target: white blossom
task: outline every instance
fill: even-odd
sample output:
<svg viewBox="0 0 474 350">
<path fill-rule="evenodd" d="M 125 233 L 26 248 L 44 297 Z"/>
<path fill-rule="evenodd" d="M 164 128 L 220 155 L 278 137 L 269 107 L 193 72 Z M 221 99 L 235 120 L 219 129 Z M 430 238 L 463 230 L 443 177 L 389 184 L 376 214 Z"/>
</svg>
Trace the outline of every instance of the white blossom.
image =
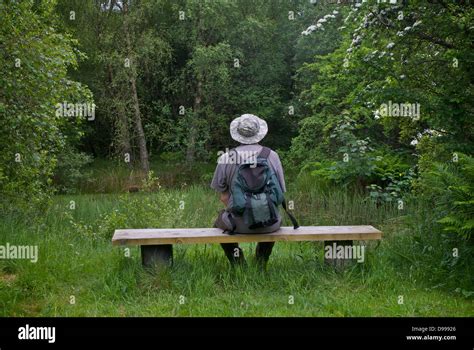
<svg viewBox="0 0 474 350">
<path fill-rule="evenodd" d="M 422 134 L 426 135 L 435 136 L 440 136 L 442 135 L 441 132 L 437 131 L 438 130 L 429 129 L 425 129 Z"/>
<path fill-rule="evenodd" d="M 355 37 L 352 42 L 352 45 L 356 45 L 360 44 L 361 40 L 362 42 L 362 37 L 359 35 Z"/>
</svg>

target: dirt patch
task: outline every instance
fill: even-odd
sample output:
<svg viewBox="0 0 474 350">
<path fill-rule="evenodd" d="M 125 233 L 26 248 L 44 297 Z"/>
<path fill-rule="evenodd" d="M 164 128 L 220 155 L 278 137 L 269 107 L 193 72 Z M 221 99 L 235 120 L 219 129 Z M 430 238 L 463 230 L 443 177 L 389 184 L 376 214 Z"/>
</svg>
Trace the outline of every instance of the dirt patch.
<svg viewBox="0 0 474 350">
<path fill-rule="evenodd" d="M 17 279 L 17 275 L 13 274 L 1 274 L 0 277 L 0 283 L 5 283 L 3 284 L 9 285 L 13 284 L 16 280 Z"/>
</svg>

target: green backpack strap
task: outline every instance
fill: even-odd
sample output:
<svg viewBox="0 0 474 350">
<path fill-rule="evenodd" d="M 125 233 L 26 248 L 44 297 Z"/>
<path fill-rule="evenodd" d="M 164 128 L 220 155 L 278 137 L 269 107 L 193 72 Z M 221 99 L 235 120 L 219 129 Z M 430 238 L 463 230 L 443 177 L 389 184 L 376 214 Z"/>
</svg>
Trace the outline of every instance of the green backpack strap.
<svg viewBox="0 0 474 350">
<path fill-rule="evenodd" d="M 282 206 L 285 211 L 289 217 L 293 225 L 294 229 L 296 229 L 300 227 L 296 219 L 288 210 L 286 205 L 286 201 L 284 197 L 283 198 Z"/>
</svg>

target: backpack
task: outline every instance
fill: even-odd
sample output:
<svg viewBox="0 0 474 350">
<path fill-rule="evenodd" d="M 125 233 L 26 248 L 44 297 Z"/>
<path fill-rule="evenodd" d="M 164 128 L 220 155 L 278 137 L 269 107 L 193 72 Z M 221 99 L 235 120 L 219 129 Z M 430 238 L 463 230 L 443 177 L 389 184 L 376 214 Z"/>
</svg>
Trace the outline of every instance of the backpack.
<svg viewBox="0 0 474 350">
<path fill-rule="evenodd" d="M 287 210 L 284 196 L 278 179 L 275 173 L 268 163 L 268 157 L 271 151 L 268 147 L 263 147 L 256 160 L 239 164 L 232 178 L 230 188 L 233 200 L 231 208 L 228 208 L 229 214 L 229 219 L 233 229 L 226 232 L 233 235 L 236 226 L 231 214 L 238 216 L 242 216 L 246 225 L 248 225 L 249 229 L 253 229 L 271 226 L 279 221 L 278 206 L 281 204 L 293 223 L 294 229 L 298 228 L 299 226 L 296 220 Z M 229 152 L 237 152 L 234 149 Z"/>
</svg>

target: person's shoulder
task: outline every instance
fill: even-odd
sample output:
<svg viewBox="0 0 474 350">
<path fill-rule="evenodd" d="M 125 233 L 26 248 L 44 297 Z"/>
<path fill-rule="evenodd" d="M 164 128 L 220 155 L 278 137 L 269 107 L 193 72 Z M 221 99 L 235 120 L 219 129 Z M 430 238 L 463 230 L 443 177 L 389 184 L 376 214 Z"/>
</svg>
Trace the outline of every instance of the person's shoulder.
<svg viewBox="0 0 474 350">
<path fill-rule="evenodd" d="M 270 157 L 274 158 L 279 159 L 279 157 L 278 153 L 274 150 L 268 147 L 266 147 L 270 149 L 270 152 L 269 157 Z"/>
<path fill-rule="evenodd" d="M 277 152 L 269 147 L 265 146 L 262 146 L 267 148 L 271 151 L 270 152 L 267 158 L 271 165 L 272 164 L 274 166 L 281 166 L 281 161 L 279 156 Z"/>
</svg>

